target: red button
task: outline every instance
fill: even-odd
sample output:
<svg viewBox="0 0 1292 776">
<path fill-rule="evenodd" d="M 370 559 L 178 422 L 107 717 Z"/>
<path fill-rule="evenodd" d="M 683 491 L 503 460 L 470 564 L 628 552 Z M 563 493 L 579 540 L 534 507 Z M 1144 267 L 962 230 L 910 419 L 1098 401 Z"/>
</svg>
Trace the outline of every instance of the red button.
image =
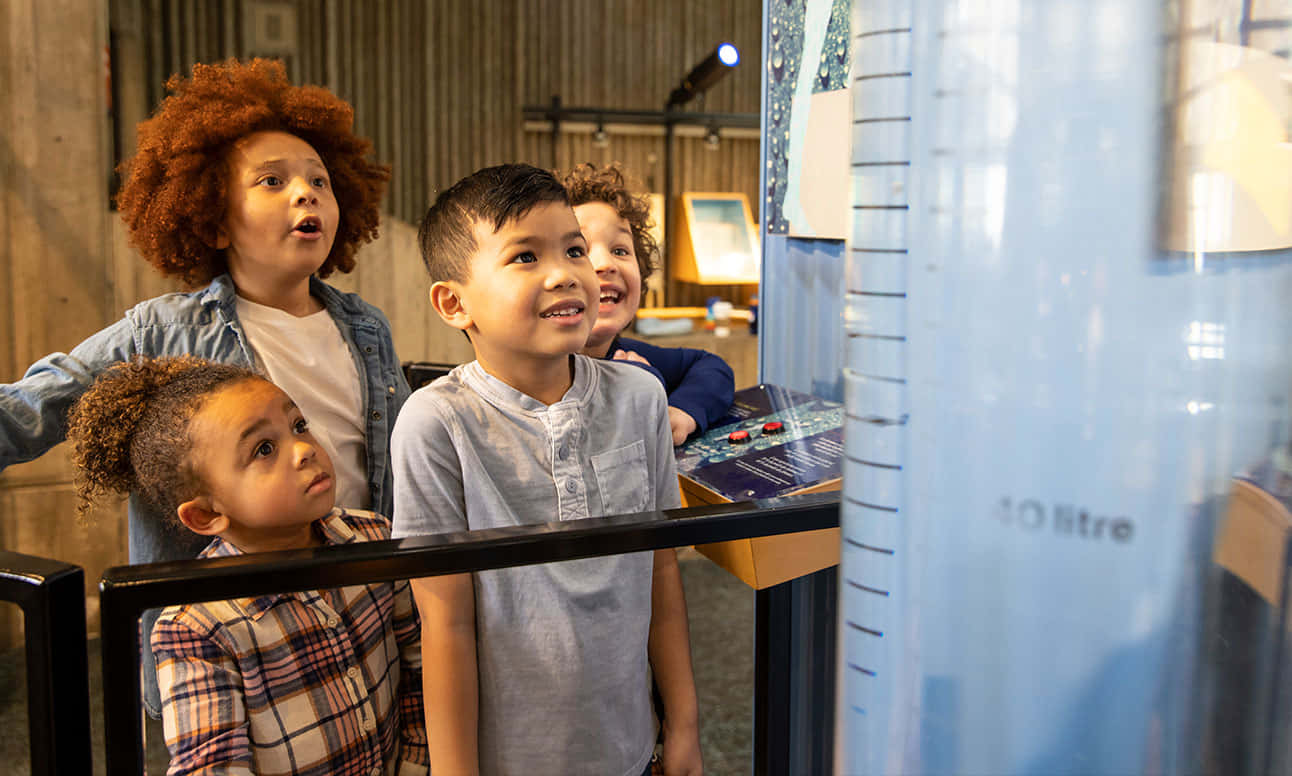
<svg viewBox="0 0 1292 776">
<path fill-rule="evenodd" d="M 763 433 L 768 434 L 774 434 L 781 433 L 784 429 L 782 422 L 776 421 L 778 422 L 769 422 L 764 424 L 762 428 Z"/>
<path fill-rule="evenodd" d="M 734 444 L 742 444 L 750 441 L 750 435 L 748 431 L 743 430 L 739 430 L 730 433 L 728 436 L 729 443 Z"/>
</svg>

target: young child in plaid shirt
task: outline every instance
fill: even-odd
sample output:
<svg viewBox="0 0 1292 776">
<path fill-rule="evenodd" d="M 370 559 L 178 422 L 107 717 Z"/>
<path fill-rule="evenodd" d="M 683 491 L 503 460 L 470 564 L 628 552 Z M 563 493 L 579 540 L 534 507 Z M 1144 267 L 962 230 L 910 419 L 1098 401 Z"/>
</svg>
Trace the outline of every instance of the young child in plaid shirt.
<svg viewBox="0 0 1292 776">
<path fill-rule="evenodd" d="M 425 775 L 428 758 L 423 712 L 419 625 L 407 582 L 374 584 L 168 607 L 152 630 L 166 742 L 172 756 L 169 775 L 215 771 L 228 774 Z M 328 455 L 313 437 L 299 408 L 283 391 L 247 368 L 190 358 L 140 358 L 109 368 L 73 407 L 69 427 L 82 510 L 104 492 L 137 492 L 194 533 L 215 538 L 199 558 L 389 539 L 389 521 L 373 513 L 333 508 L 335 471 Z"/>
</svg>

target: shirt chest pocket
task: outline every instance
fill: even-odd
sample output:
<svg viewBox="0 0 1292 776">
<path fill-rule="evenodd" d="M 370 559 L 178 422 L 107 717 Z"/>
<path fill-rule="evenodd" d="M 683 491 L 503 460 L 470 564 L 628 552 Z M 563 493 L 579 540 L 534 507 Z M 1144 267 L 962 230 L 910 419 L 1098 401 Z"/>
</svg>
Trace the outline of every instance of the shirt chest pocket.
<svg viewBox="0 0 1292 776">
<path fill-rule="evenodd" d="M 629 445 L 592 456 L 590 460 L 596 476 L 605 516 L 644 511 L 652 507 L 644 441 L 638 440 Z"/>
</svg>

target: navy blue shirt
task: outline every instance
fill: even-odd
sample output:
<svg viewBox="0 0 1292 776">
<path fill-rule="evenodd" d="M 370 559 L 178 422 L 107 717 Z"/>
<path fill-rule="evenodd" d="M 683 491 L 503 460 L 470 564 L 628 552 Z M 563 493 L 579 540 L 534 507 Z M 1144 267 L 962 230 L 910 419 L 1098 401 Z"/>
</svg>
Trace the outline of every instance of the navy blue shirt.
<svg viewBox="0 0 1292 776">
<path fill-rule="evenodd" d="M 620 349 L 638 354 L 650 362 L 650 366 L 638 364 L 652 373 L 665 385 L 669 405 L 685 412 L 695 420 L 697 428 L 692 435 L 704 433 L 712 423 L 726 415 L 734 400 L 734 375 L 730 367 L 721 357 L 701 349 L 661 347 L 633 339 L 616 337 L 607 351 L 607 359 Z"/>
</svg>

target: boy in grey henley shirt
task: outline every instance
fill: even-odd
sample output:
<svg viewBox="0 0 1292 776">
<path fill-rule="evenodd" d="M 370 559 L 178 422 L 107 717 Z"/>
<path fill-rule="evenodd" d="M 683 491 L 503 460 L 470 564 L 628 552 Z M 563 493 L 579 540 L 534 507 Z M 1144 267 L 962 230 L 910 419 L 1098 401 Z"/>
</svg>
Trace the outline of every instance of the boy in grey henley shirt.
<svg viewBox="0 0 1292 776">
<path fill-rule="evenodd" d="M 432 280 L 431 302 L 445 322 L 467 332 L 478 358 L 410 396 L 396 423 L 392 438 L 396 537 L 566 520 L 671 508 L 680 505 L 665 393 L 653 375 L 630 364 L 578 356 L 595 319 L 600 289 L 564 191 L 548 173 L 521 164 L 481 170 L 443 193 L 424 219 L 419 238 Z M 657 737 L 649 698 L 652 668 L 665 703 L 663 766 L 667 774 L 701 774 L 695 694 L 681 585 L 674 552 L 665 550 L 415 580 L 411 584 L 422 616 L 424 683 L 433 773 L 639 775 L 649 770 Z M 455 266 L 441 257 L 465 251 L 470 259 Z"/>
</svg>

